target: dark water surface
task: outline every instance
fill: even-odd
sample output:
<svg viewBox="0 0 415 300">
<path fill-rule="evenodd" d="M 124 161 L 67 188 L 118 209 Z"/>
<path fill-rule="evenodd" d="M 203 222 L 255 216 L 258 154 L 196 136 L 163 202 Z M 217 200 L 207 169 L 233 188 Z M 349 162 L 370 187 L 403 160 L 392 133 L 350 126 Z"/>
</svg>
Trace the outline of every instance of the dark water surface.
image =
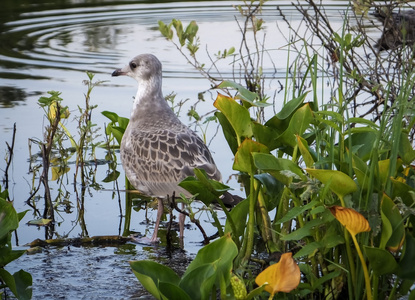
<svg viewBox="0 0 415 300">
<path fill-rule="evenodd" d="M 79 115 L 77 105 L 83 107 L 86 88 L 81 82 L 87 78 L 85 71 L 95 72 L 95 80 L 106 81 L 93 90 L 91 104 L 99 106 L 93 111 L 92 121 L 103 129 L 107 120 L 99 112 L 106 110 L 128 117 L 137 85 L 131 78 L 111 78 L 112 71 L 124 65 L 134 56 L 141 53 L 153 53 L 162 61 L 164 73 L 163 86 L 165 95 L 175 91 L 177 101 L 189 99 L 181 115 L 183 122 L 191 123 L 185 113 L 201 92 L 209 90 L 211 84 L 188 64 L 176 48 L 159 33 L 157 22 L 161 20 L 168 24 L 173 18 L 182 20 L 186 26 L 192 19 L 198 22 L 201 45 L 198 55 L 200 61 L 210 62 L 206 50 L 212 54 L 234 46 L 238 49 L 241 36 L 235 17 L 242 20 L 233 6 L 241 1 L 170 2 L 166 1 L 52 1 L 2 1 L 0 19 L 0 158 L 6 156 L 6 142 L 11 143 L 13 123 L 17 126 L 14 160 L 10 172 L 9 192 L 18 212 L 31 208 L 25 202 L 29 197 L 33 182 L 37 185 L 38 177 L 33 178 L 30 172 L 28 138 L 41 139 L 46 122 L 43 111 L 36 102 L 50 90 L 62 91 L 63 104 L 69 106 L 71 114 L 66 125 L 69 131 L 76 135 L 75 115 Z M 117 298 L 134 299 L 147 297 L 129 268 L 128 260 L 151 259 L 164 263 L 177 262 L 176 268 L 180 272 L 201 246 L 201 234 L 191 224 L 186 231 L 184 249 L 167 253 L 163 247 L 150 247 L 133 244 L 117 247 L 78 248 L 74 247 L 52 248 L 37 254 L 23 257 L 6 267 L 11 273 L 22 268 L 33 274 L 33 299 L 108 299 Z M 96 167 L 95 177 L 98 188 L 89 186 L 85 195 L 83 223 L 79 221 L 76 199 L 73 193 L 73 175 L 70 171 L 63 184 L 69 193 L 65 210 L 61 205 L 57 216 L 56 237 L 70 237 L 120 234 L 123 225 L 124 193 L 118 199 L 114 184 L 102 182 L 109 169 L 104 159 L 106 150 L 98 149 L 96 157 L 104 162 Z M 267 93 L 281 99 L 275 92 L 280 87 L 279 80 L 284 78 L 288 52 L 282 48 L 288 43 L 282 35 L 290 36 L 276 9 L 277 3 L 294 24 L 300 25 L 301 18 L 289 1 L 268 1 L 263 11 L 266 36 L 264 47 L 269 50 L 263 71 L 270 79 L 267 83 Z M 216 134 L 216 124 L 211 124 L 207 131 L 207 141 L 225 181 L 232 175 L 232 156 L 221 133 Z M 26 225 L 28 221 L 38 217 L 31 209 L 22 221 L 18 233 L 20 247 L 38 238 L 45 238 L 45 229 Z M 152 232 L 152 224 L 143 223 L 145 216 L 142 210 L 132 214 L 131 230 L 149 236 Z M 326 8 L 337 22 L 335 26 L 341 27 L 341 16 L 348 3 L 327 1 Z M 212 111 L 216 91 L 208 91 L 205 95 L 206 101 L 198 105 L 200 113 Z M 231 60 L 217 65 L 225 77 L 232 77 Z M 209 235 L 215 233 L 206 214 L 202 223 Z M 120 164 L 119 187 L 124 190 L 124 175 Z M 240 193 L 238 183 L 232 179 L 228 184 Z M 53 199 L 59 187 L 51 181 Z M 148 217 L 154 221 L 156 213 L 150 209 Z M 43 199 L 39 199 L 37 207 L 42 208 Z M 4 171 L 5 163 L 2 158 L 0 168 Z M 32 145 L 32 154 L 37 151 Z M 200 133 L 200 128 L 193 128 Z"/>
</svg>

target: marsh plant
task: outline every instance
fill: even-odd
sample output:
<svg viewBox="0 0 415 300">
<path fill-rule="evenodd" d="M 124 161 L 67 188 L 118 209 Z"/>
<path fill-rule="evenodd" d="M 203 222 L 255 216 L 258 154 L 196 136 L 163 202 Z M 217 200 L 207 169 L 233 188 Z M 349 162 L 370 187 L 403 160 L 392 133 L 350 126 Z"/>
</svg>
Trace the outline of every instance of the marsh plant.
<svg viewBox="0 0 415 300">
<path fill-rule="evenodd" d="M 70 107 L 64 105 L 59 91 L 48 91 L 49 96 L 39 97 L 38 104 L 44 110 L 46 123 L 43 140 L 35 138 L 29 140 L 30 151 L 36 150 L 33 145 L 37 145 L 40 150 L 32 155 L 30 169 L 33 175 L 33 183 L 32 193 L 27 201 L 39 217 L 30 224 L 37 225 L 47 225 L 49 239 L 54 235 L 55 211 L 61 210 L 70 211 L 73 205 L 68 199 L 70 195 L 67 186 L 70 179 L 64 176 L 70 171 L 70 159 L 74 156 L 75 161 L 74 182 L 75 191 L 77 198 L 77 206 L 79 214 L 78 220 L 81 224 L 83 237 L 88 235 L 83 219 L 83 209 L 85 193 L 88 188 L 101 188 L 94 178 L 97 164 L 95 149 L 103 142 L 97 142 L 100 135 L 98 126 L 92 123 L 92 113 L 96 106 L 90 103 L 93 88 L 100 84 L 100 81 L 93 82 L 93 73 L 87 72 L 88 80 L 83 81 L 87 88 L 85 96 L 85 107 L 78 106 L 75 115 L 78 130 L 76 134 L 70 132 L 64 122 L 69 119 L 71 115 Z M 45 205 L 44 213 L 40 214 L 37 203 L 40 197 L 39 192 L 43 186 Z M 53 200 L 49 184 L 49 180 L 57 182 L 57 192 Z M 76 181 L 80 179 L 81 191 L 77 188 Z M 36 176 L 40 173 L 39 181 L 36 186 Z"/>
<path fill-rule="evenodd" d="M 240 26 L 243 38 L 239 53 L 229 52 L 232 63 L 242 64 L 245 83 L 225 80 L 211 76 L 210 68 L 196 59 L 201 43 L 197 33 L 197 24 L 193 21 L 186 27 L 177 19 L 168 24 L 159 23 L 161 33 L 176 46 L 201 73 L 211 80 L 218 91 L 214 106 L 217 110 L 215 114 L 234 157 L 233 169 L 239 173 L 247 198 L 229 212 L 224 226 L 216 224 L 222 238 L 201 249 L 182 278 L 166 267 L 147 261 L 131 262 L 132 269 L 142 284 L 158 299 L 169 299 L 178 294 L 183 299 L 209 299 L 218 295 L 223 299 L 275 298 L 280 299 L 323 299 L 327 298 L 352 299 L 396 299 L 405 295 L 414 298 L 415 267 L 414 207 L 415 201 L 414 167 L 415 153 L 411 137 L 415 123 L 414 108 L 415 70 L 412 63 L 412 44 L 403 44 L 387 54 L 381 53 L 364 31 L 367 11 L 357 6 L 345 14 L 342 28 L 333 30 L 321 3 L 296 4 L 312 36 L 299 36 L 294 28 L 286 47 L 296 58 L 287 70 L 282 108 L 268 118 L 262 112 L 269 109 L 261 85 L 261 67 L 251 62 L 265 53 L 267 49 L 243 47 L 247 34 L 259 35 L 263 22 L 260 17 L 262 1 L 244 1 L 244 5 L 236 7 L 251 27 Z M 184 180 L 180 185 L 197 195 L 207 206 L 228 187 L 207 179 L 203 172 L 196 170 L 195 177 Z M 359 106 L 369 106 L 368 110 L 359 113 Z M 319 93 L 320 86 L 329 91 Z M 390 6 L 376 9 L 391 10 Z M 253 51 L 244 54 L 243 48 Z M 317 49 L 315 44 L 324 45 Z"/>
</svg>

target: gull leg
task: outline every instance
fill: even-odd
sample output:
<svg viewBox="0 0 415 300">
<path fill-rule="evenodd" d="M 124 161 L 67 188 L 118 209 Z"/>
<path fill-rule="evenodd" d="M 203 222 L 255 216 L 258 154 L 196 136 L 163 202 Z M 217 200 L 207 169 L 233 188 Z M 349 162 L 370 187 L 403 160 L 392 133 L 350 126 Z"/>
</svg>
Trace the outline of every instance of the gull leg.
<svg viewBox="0 0 415 300">
<path fill-rule="evenodd" d="M 183 241 L 184 235 L 184 228 L 185 218 L 186 218 L 185 214 L 181 213 L 179 215 L 179 224 L 180 236 L 180 240 Z M 184 211 L 185 206 L 183 202 L 181 206 L 182 211 Z"/>
<path fill-rule="evenodd" d="M 163 201 L 161 199 L 157 199 L 158 203 L 157 212 L 157 217 L 155 226 L 154 230 L 153 235 L 150 241 L 151 242 L 153 243 L 158 241 L 158 236 L 157 238 L 159 226 L 161 218 L 163 214 L 163 209 L 164 209 L 163 205 Z"/>
</svg>

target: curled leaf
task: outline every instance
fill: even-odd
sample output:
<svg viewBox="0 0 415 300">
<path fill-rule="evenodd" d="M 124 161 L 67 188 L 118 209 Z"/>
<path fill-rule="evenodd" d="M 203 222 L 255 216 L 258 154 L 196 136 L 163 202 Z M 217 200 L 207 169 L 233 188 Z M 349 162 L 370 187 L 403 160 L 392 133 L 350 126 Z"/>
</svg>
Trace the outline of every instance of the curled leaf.
<svg viewBox="0 0 415 300">
<path fill-rule="evenodd" d="M 300 269 L 292 257 L 292 253 L 283 253 L 279 262 L 270 266 L 263 271 L 256 277 L 255 282 L 260 286 L 266 284 L 265 289 L 268 292 L 273 296 L 278 292 L 283 292 L 288 293 L 294 289 L 299 285 L 301 277 Z"/>
<path fill-rule="evenodd" d="M 368 222 L 364 217 L 364 216 L 359 213 L 353 209 L 343 207 L 339 206 L 333 206 L 329 208 L 331 212 L 338 221 L 354 236 L 359 233 L 364 232 L 370 231 L 371 229 Z"/>
</svg>

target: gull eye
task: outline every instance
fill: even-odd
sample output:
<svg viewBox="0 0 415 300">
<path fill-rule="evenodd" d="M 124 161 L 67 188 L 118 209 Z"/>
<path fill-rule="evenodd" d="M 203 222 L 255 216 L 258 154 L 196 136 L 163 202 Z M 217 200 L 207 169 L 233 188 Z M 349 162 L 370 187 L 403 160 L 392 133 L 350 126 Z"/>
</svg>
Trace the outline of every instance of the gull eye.
<svg viewBox="0 0 415 300">
<path fill-rule="evenodd" d="M 130 62 L 130 67 L 131 69 L 135 69 L 137 66 L 138 65 L 134 62 Z"/>
</svg>

